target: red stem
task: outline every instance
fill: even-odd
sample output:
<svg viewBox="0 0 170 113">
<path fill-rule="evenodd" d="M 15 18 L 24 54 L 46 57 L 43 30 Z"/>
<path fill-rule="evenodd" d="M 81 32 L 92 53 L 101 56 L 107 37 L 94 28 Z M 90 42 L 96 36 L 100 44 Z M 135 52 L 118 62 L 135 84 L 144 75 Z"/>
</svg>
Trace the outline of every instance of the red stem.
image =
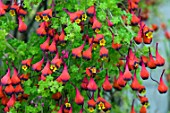
<svg viewBox="0 0 170 113">
<path fill-rule="evenodd" d="M 156 50 L 158 50 L 158 41 L 156 44 Z"/>
</svg>

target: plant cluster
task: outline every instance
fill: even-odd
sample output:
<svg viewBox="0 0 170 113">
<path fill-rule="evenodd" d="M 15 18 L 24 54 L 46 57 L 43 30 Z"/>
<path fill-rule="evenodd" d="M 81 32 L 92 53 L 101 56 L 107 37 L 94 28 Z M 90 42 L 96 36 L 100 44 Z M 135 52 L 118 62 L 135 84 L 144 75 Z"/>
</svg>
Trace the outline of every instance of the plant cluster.
<svg viewBox="0 0 170 113">
<path fill-rule="evenodd" d="M 140 0 L 115 1 L 113 0 L 106 1 L 98 0 L 92 0 L 88 2 L 86 0 L 76 1 L 77 0 L 58 1 L 52 0 L 48 2 L 46 1 L 46 5 L 42 4 L 45 1 L 39 0 L 20 1 L 19 3 L 15 0 L 10 0 L 12 1 L 5 4 L 0 0 L 0 14 L 1 18 L 0 29 L 0 57 L 3 65 L 0 88 L 0 96 L 2 105 L 0 107 L 4 112 L 15 113 L 19 112 L 34 113 L 40 112 L 65 113 L 102 112 L 100 113 L 119 112 L 125 112 L 136 113 L 134 100 L 139 100 L 141 104 L 140 105 L 136 104 L 136 109 L 142 113 L 146 113 L 149 102 L 146 96 L 146 89 L 144 85 L 142 85 L 142 80 L 147 80 L 150 76 L 153 81 L 158 82 L 158 91 L 161 93 L 166 93 L 168 89 L 162 78 L 165 70 L 163 71 L 159 82 L 153 79 L 147 68 L 155 69 L 164 65 L 165 61 L 158 51 L 158 43 L 156 43 L 156 54 L 151 53 L 154 49 L 145 45 L 151 44 L 153 37 L 153 33 L 156 29 L 148 27 L 144 21 L 139 5 Z M 24 42 L 16 38 L 10 34 L 10 29 L 6 28 L 8 26 L 14 30 L 16 26 L 18 31 L 21 33 L 27 32 L 29 28 L 26 24 L 26 20 L 30 17 L 26 16 L 31 12 L 31 8 L 37 5 L 44 6 L 44 9 L 39 8 L 34 17 L 38 25 L 35 32 L 29 36 L 28 41 Z M 133 101 L 129 99 L 127 95 L 123 96 L 128 90 L 133 96 Z M 7 21 L 5 20 L 15 18 L 15 22 Z M 128 107 L 131 103 L 132 101 L 131 109 Z M 121 104 L 124 108 L 118 108 Z M 5 74 L 5 68 L 7 68 L 7 73 Z"/>
</svg>

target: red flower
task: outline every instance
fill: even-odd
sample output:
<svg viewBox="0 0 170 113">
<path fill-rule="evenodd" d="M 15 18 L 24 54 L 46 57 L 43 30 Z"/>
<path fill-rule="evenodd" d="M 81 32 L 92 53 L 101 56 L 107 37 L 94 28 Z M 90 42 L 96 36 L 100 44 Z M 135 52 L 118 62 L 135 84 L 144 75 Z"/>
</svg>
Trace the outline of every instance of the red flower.
<svg viewBox="0 0 170 113">
<path fill-rule="evenodd" d="M 5 95 L 4 94 L 2 85 L 0 85 L 0 98 L 3 98 Z"/>
<path fill-rule="evenodd" d="M 108 72 L 106 72 L 105 80 L 102 85 L 103 90 L 107 91 L 111 91 L 112 90 L 112 86 L 109 80 Z M 107 70 L 106 69 L 106 71 L 107 71 Z"/>
<path fill-rule="evenodd" d="M 17 11 L 18 15 L 23 16 L 24 16 L 28 13 L 20 7 L 19 8 Z"/>
<path fill-rule="evenodd" d="M 59 69 L 62 63 L 63 62 L 61 58 L 59 58 L 59 56 L 58 52 L 57 52 L 55 57 L 52 59 L 51 64 L 52 64 L 51 67 L 52 65 L 56 66 L 56 70 L 58 67 Z"/>
<path fill-rule="evenodd" d="M 117 81 L 118 86 L 121 87 L 125 87 L 127 82 L 125 81 L 123 77 L 123 73 L 120 69 L 119 67 L 119 75 Z"/>
<path fill-rule="evenodd" d="M 96 103 L 94 99 L 94 91 L 90 100 L 88 100 L 87 105 L 88 103 L 88 108 L 89 112 L 94 112 L 95 106 L 96 108 Z"/>
<path fill-rule="evenodd" d="M 59 40 L 59 36 L 58 33 L 56 33 L 53 38 L 53 40 L 58 41 Z"/>
<path fill-rule="evenodd" d="M 82 45 L 76 48 L 72 49 L 72 56 L 75 58 L 80 58 L 82 55 L 82 51 L 84 47 L 85 43 L 82 44 Z"/>
<path fill-rule="evenodd" d="M 123 76 L 123 79 L 127 81 L 131 80 L 132 79 L 132 75 L 130 71 L 129 72 L 128 63 L 129 61 L 128 60 L 130 59 L 126 58 L 126 62 L 125 69 Z"/>
<path fill-rule="evenodd" d="M 74 12 L 75 13 L 71 12 L 70 12 L 65 8 L 62 9 L 69 15 L 71 23 L 72 22 L 73 22 L 78 18 L 76 13 Z"/>
<path fill-rule="evenodd" d="M 147 63 L 147 66 L 151 69 L 155 69 L 157 65 L 156 66 L 156 61 L 154 59 L 151 53 L 150 48 L 149 49 L 149 59 Z"/>
<path fill-rule="evenodd" d="M 27 59 L 26 60 L 22 60 L 22 65 L 25 65 L 30 66 L 33 58 L 34 57 Z"/>
<path fill-rule="evenodd" d="M 129 11 L 134 10 L 136 10 L 138 8 L 138 4 L 137 4 L 134 2 L 130 0 L 128 0 L 128 7 Z"/>
<path fill-rule="evenodd" d="M 0 0 L 0 16 L 4 15 L 5 14 L 8 7 L 8 6 L 3 4 L 2 1 L 3 0 Z"/>
<path fill-rule="evenodd" d="M 21 80 L 28 80 L 29 78 L 29 74 L 22 74 L 20 77 Z"/>
<path fill-rule="evenodd" d="M 70 78 L 70 76 L 68 72 L 67 66 L 64 62 L 64 68 L 60 76 L 59 76 L 61 80 L 63 83 L 67 82 Z"/>
<path fill-rule="evenodd" d="M 92 29 L 96 32 L 94 33 L 99 33 L 100 31 L 100 27 L 101 29 L 102 25 L 97 19 L 95 14 L 93 17 L 93 22 Z"/>
<path fill-rule="evenodd" d="M 164 69 L 161 75 L 160 80 L 158 87 L 158 91 L 161 93 L 166 93 L 168 90 L 168 88 L 165 84 L 163 80 L 163 75 L 165 71 L 165 69 Z"/>
<path fill-rule="evenodd" d="M 148 57 L 143 55 L 142 54 L 140 63 L 141 65 L 143 61 L 146 67 L 147 66 L 148 58 Z"/>
<path fill-rule="evenodd" d="M 136 16 L 134 12 L 131 12 L 132 16 L 131 23 L 133 25 L 137 25 L 140 21 L 140 19 Z"/>
<path fill-rule="evenodd" d="M 42 67 L 44 60 L 44 56 L 41 60 L 36 63 L 32 65 L 32 69 L 35 71 L 39 71 L 43 68 Z"/>
<path fill-rule="evenodd" d="M 39 79 L 43 81 L 47 80 L 46 79 L 46 77 L 42 74 L 41 74 Z"/>
<path fill-rule="evenodd" d="M 13 107 L 15 103 L 16 99 L 15 94 L 13 94 L 11 98 L 9 100 L 7 104 L 8 107 Z"/>
<path fill-rule="evenodd" d="M 49 49 L 50 37 L 47 37 L 46 41 L 43 42 L 40 46 L 41 50 L 46 51 L 50 50 Z"/>
<path fill-rule="evenodd" d="M 145 105 L 147 107 L 149 105 L 148 98 L 145 96 L 140 96 L 138 95 L 139 98 L 142 105 Z"/>
<path fill-rule="evenodd" d="M 64 46 L 66 44 L 65 37 L 65 33 L 63 28 L 60 35 L 58 38 L 58 39 L 62 46 Z"/>
<path fill-rule="evenodd" d="M 11 84 L 10 73 L 10 68 L 8 68 L 8 70 L 6 74 L 1 78 L 1 83 L 3 86 Z"/>
<path fill-rule="evenodd" d="M 6 104 L 7 104 L 9 100 L 7 96 L 5 94 L 4 96 L 1 100 L 2 105 L 6 106 Z"/>
<path fill-rule="evenodd" d="M 13 1 L 15 2 L 11 5 L 10 10 L 10 14 L 11 16 L 15 16 L 17 11 L 18 11 L 20 6 L 18 5 L 16 1 Z"/>
<path fill-rule="evenodd" d="M 39 25 L 41 26 L 36 30 L 36 33 L 40 36 L 45 36 L 47 34 L 46 29 L 45 22 L 43 22 Z"/>
<path fill-rule="evenodd" d="M 84 59 L 89 60 L 92 58 L 92 43 L 89 48 L 87 50 L 83 51 L 82 55 Z"/>
<path fill-rule="evenodd" d="M 81 18 L 84 13 L 84 11 L 79 10 L 75 12 L 80 20 L 80 18 Z"/>
<path fill-rule="evenodd" d="M 102 34 L 96 34 L 96 37 L 94 39 L 94 43 L 99 43 L 101 39 L 102 40 L 104 37 L 104 35 Z"/>
<path fill-rule="evenodd" d="M 108 49 L 103 46 L 101 46 L 100 51 L 100 58 L 103 60 L 107 58 L 108 56 Z"/>
<path fill-rule="evenodd" d="M 98 87 L 96 83 L 92 77 L 91 77 L 87 86 L 88 90 L 92 91 L 96 91 L 96 90 Z"/>
<path fill-rule="evenodd" d="M 43 71 L 41 71 L 43 75 L 47 75 L 52 74 L 52 71 L 50 69 L 50 61 L 48 60 L 46 64 L 42 70 Z"/>
<path fill-rule="evenodd" d="M 100 89 L 98 89 L 98 97 L 96 101 L 96 102 L 98 106 L 99 111 L 100 110 L 104 110 L 106 108 L 105 105 L 106 100 L 104 98 L 100 97 Z"/>
<path fill-rule="evenodd" d="M 102 110 L 106 112 L 106 113 L 109 112 L 110 112 L 112 106 L 109 102 L 105 101 L 104 105 L 105 107 L 106 108 Z"/>
<path fill-rule="evenodd" d="M 131 1 L 137 4 L 141 1 L 139 0 L 133 0 Z"/>
<path fill-rule="evenodd" d="M 48 9 L 46 10 L 45 10 L 41 12 L 43 17 L 44 22 L 45 21 L 49 21 L 49 18 L 53 17 L 52 16 L 52 9 Z"/>
<path fill-rule="evenodd" d="M 134 37 L 134 41 L 138 44 L 142 43 L 143 39 L 142 38 L 142 31 L 143 27 L 141 21 L 139 25 L 140 25 L 140 28 L 136 37 Z"/>
<path fill-rule="evenodd" d="M 165 59 L 159 54 L 158 49 L 158 43 L 156 43 L 156 61 L 155 62 L 157 66 L 163 66 L 165 63 Z"/>
<path fill-rule="evenodd" d="M 153 31 L 147 26 L 145 25 L 147 24 L 142 25 L 144 26 L 143 29 L 143 42 L 146 44 L 150 44 L 152 41 L 153 35 Z"/>
<path fill-rule="evenodd" d="M 21 32 L 21 33 L 26 31 L 27 29 L 27 25 L 22 21 L 21 17 L 18 17 L 19 24 L 18 27 L 18 31 Z"/>
<path fill-rule="evenodd" d="M 123 88 L 121 87 L 120 87 L 117 81 L 119 80 L 115 78 L 117 77 L 115 76 L 114 75 L 113 86 L 116 90 L 121 90 Z"/>
<path fill-rule="evenodd" d="M 152 24 L 152 27 L 153 31 L 157 31 L 158 29 L 158 25 L 154 24 Z"/>
<path fill-rule="evenodd" d="M 85 76 L 82 81 L 81 86 L 82 89 L 87 90 L 88 88 L 87 89 L 88 81 L 88 80 L 86 76 Z"/>
<path fill-rule="evenodd" d="M 86 10 L 87 14 L 87 15 L 91 17 L 95 15 L 95 6 L 93 6 L 95 5 L 91 6 Z"/>
<path fill-rule="evenodd" d="M 63 84 L 63 83 L 60 76 L 58 76 L 56 80 L 58 82 Z"/>
<path fill-rule="evenodd" d="M 97 71 L 96 68 L 97 67 L 92 66 L 94 67 L 87 67 L 86 70 L 86 74 L 91 77 L 94 77 L 95 76 Z"/>
<path fill-rule="evenodd" d="M 102 40 L 104 37 L 104 35 L 102 34 L 96 34 L 96 37 L 94 39 L 94 43 L 99 43 L 101 39 Z"/>
<path fill-rule="evenodd" d="M 56 44 L 56 40 L 55 42 L 54 38 L 51 44 L 48 48 L 49 51 L 53 53 L 57 51 Z"/>
<path fill-rule="evenodd" d="M 147 110 L 145 106 L 143 104 L 142 107 L 140 109 L 140 113 L 147 113 Z"/>
<path fill-rule="evenodd" d="M 48 30 L 48 35 L 51 37 L 53 37 L 55 33 L 55 29 L 51 28 Z"/>
<path fill-rule="evenodd" d="M 144 62 L 143 62 L 141 57 L 141 61 L 142 65 L 141 63 L 142 66 L 140 71 L 140 75 L 143 80 L 144 80 L 148 79 L 149 75 L 149 73 L 146 68 Z"/>
<path fill-rule="evenodd" d="M 16 85 L 20 83 L 20 78 L 18 76 L 18 72 L 16 68 L 14 66 L 14 71 L 11 79 L 12 85 Z"/>
<path fill-rule="evenodd" d="M 9 112 L 9 109 L 7 105 L 4 109 L 5 112 Z"/>
<path fill-rule="evenodd" d="M 63 113 L 63 105 L 61 105 L 59 111 L 56 113 Z"/>
<path fill-rule="evenodd" d="M 139 93 L 143 95 L 144 95 L 146 94 L 146 90 L 145 86 L 141 85 L 139 89 L 138 90 Z"/>
<path fill-rule="evenodd" d="M 139 90 L 140 86 L 141 86 L 138 81 L 136 75 L 136 71 L 135 69 L 134 77 L 133 77 L 131 85 L 130 85 L 133 90 Z"/>
<path fill-rule="evenodd" d="M 60 92 L 57 92 L 53 94 L 52 97 L 54 100 L 59 101 L 61 99 L 62 95 Z"/>
<path fill-rule="evenodd" d="M 75 88 L 76 90 L 75 103 L 79 105 L 83 105 L 84 101 L 84 97 L 80 94 L 80 92 L 76 86 Z"/>
<path fill-rule="evenodd" d="M 14 88 L 11 84 L 7 86 L 6 86 L 5 90 L 4 90 L 7 95 L 9 95 L 13 94 L 15 89 Z"/>
<path fill-rule="evenodd" d="M 128 66 L 130 70 L 137 69 L 138 68 L 138 64 L 139 60 L 138 59 L 133 52 L 131 48 L 129 48 L 128 57 Z"/>
<path fill-rule="evenodd" d="M 25 92 L 24 91 L 21 85 L 22 84 L 20 84 L 16 86 L 14 92 L 17 94 Z"/>
<path fill-rule="evenodd" d="M 22 68 L 25 72 L 28 68 L 29 66 L 30 68 L 33 57 L 25 60 L 22 60 Z"/>
</svg>

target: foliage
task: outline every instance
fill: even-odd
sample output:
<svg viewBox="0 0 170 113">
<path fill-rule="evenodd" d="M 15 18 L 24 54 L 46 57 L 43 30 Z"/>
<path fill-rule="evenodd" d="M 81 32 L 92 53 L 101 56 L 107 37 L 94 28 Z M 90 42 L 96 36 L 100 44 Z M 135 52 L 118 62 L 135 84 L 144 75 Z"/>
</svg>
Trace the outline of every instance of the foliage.
<svg viewBox="0 0 170 113">
<path fill-rule="evenodd" d="M 88 111 L 89 106 L 86 104 L 92 95 L 92 92 L 87 90 L 83 90 L 80 85 L 85 76 L 89 79 L 94 78 L 95 82 L 100 89 L 105 81 L 106 72 L 108 74 L 111 85 L 114 84 L 114 77 L 118 78 L 119 74 L 118 64 L 124 73 L 127 61 L 126 57 L 127 57 L 131 48 L 133 52 L 138 59 L 132 66 L 137 64 L 140 65 L 140 57 L 143 55 L 148 56 L 148 47 L 143 43 L 140 48 L 133 39 L 137 36 L 140 28 L 139 21 L 136 26 L 132 24 L 133 15 L 130 9 L 128 9 L 128 3 L 122 0 L 89 0 L 91 1 L 83 0 L 79 1 L 75 0 L 51 0 L 47 1 L 37 0 L 24 0 L 20 8 L 28 13 L 27 15 L 20 15 L 18 10 L 15 18 L 9 15 L 10 11 L 6 12 L 5 16 L 0 16 L 0 58 L 1 62 L 0 75 L 4 76 L 6 68 L 10 68 L 12 72 L 15 66 L 18 70 L 18 76 L 21 80 L 21 85 L 24 91 L 22 94 L 16 95 L 17 98 L 15 103 L 12 107 L 7 105 L 3 107 L 0 106 L 1 111 L 5 110 L 5 107 L 9 108 L 9 113 L 19 113 L 56 112 L 66 103 L 70 103 L 72 111 L 75 113 L 79 112 L 82 107 L 84 111 Z M 124 112 L 130 112 L 131 101 L 128 97 L 129 95 L 133 98 L 138 98 L 139 91 L 135 91 L 131 90 L 131 82 L 127 82 L 127 85 L 120 91 L 116 90 L 115 86 L 110 92 L 106 93 L 103 88 L 100 93 L 101 97 L 105 98 L 107 102 L 111 103 L 111 108 L 105 110 L 107 111 L 119 113 Z M 97 34 L 102 34 L 104 37 L 105 44 L 101 46 L 99 40 L 96 45 L 96 49 L 93 47 L 91 60 L 86 60 L 82 57 L 78 58 L 74 58 L 73 49 L 77 48 L 84 44 L 84 48 L 80 52 L 87 50 L 91 44 L 95 44 L 93 41 L 97 36 Z M 62 8 L 66 8 L 71 12 L 81 11 L 87 15 L 87 19 L 81 20 L 81 24 L 71 20 L 68 12 Z M 95 19 L 89 16 L 87 13 L 87 9 L 93 5 L 95 6 L 96 20 L 102 24 L 98 33 L 93 27 Z M 74 102 L 76 93 L 75 89 L 76 87 L 80 90 L 81 94 L 84 98 L 84 106 L 81 107 Z M 53 41 L 56 34 L 60 37 L 63 32 L 65 36 L 63 40 L 57 39 L 55 47 L 58 49 L 54 52 L 48 50 Z M 27 31 L 19 33 L 20 21 L 22 21 L 16 16 L 26 18 L 24 22 L 28 25 Z M 62 62 L 60 66 L 55 66 L 56 70 L 55 70 L 51 69 L 53 57 L 57 56 L 57 52 Z M 43 58 L 42 69 L 37 72 L 32 66 L 39 61 Z M 92 75 L 87 75 L 87 70 L 90 66 L 90 73 L 92 68 L 95 67 L 97 72 L 93 78 Z M 44 35 L 36 31 L 41 28 L 42 24 L 47 27 L 44 30 L 48 33 Z M 102 46 L 108 50 L 108 54 L 106 51 L 106 58 L 100 55 Z M 69 77 L 59 79 L 63 73 L 66 75 L 66 67 L 68 70 Z M 61 93 L 62 97 L 58 100 L 52 97 L 57 93 Z M 137 68 L 137 77 L 140 82 L 142 81 L 139 74 L 141 68 Z M 22 62 L 26 59 L 31 59 L 31 65 Z M 41 20 L 39 22 L 35 22 L 34 17 L 40 16 Z M 112 44 L 121 44 L 121 47 L 114 48 Z M 22 96 L 27 93 L 28 97 L 19 99 L 19 96 Z M 96 90 L 94 96 L 95 100 L 99 97 Z M 114 25 L 112 26 L 108 25 L 107 18 Z M 51 37 L 49 31 L 54 29 L 54 33 Z M 52 9 L 53 12 L 47 13 L 46 9 Z M 28 76 L 27 80 L 22 78 L 24 74 Z M 135 108 L 139 111 L 139 103 Z M 33 16 L 31 9 L 36 11 Z M 147 32 L 153 32 L 149 27 Z M 45 41 L 49 47 L 44 47 Z M 27 66 L 29 68 L 24 70 L 23 66 Z M 90 18 L 94 19 L 92 23 L 90 23 Z M 97 104 L 95 111 L 99 111 Z M 131 74 L 135 73 L 134 69 L 132 69 Z M 45 17 L 50 19 L 46 22 Z M 12 33 L 17 34 L 15 38 Z M 123 61 L 123 64 L 119 64 L 120 61 Z M 51 66 L 47 66 L 49 61 Z M 51 41 L 48 42 L 48 36 Z M 70 79 L 64 81 L 63 79 L 67 79 L 68 78 Z M 92 38 L 92 43 L 89 42 Z M 127 92 L 131 94 L 127 95 L 126 95 Z M 49 71 L 48 68 L 52 70 Z M 9 99 L 11 96 L 8 96 Z"/>
</svg>

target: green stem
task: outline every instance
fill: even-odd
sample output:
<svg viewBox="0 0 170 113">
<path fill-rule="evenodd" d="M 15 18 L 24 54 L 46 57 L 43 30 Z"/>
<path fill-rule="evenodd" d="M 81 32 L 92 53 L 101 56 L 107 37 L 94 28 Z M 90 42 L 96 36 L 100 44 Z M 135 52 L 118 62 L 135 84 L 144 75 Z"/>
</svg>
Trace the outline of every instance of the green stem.
<svg viewBox="0 0 170 113">
<path fill-rule="evenodd" d="M 17 52 L 6 40 L 6 43 L 5 43 L 7 47 L 13 51 L 13 52 L 17 54 Z"/>
<path fill-rule="evenodd" d="M 119 17 L 121 23 L 127 30 L 128 31 L 133 35 L 134 34 L 131 28 L 130 30 L 124 23 L 121 17 Z"/>
</svg>

